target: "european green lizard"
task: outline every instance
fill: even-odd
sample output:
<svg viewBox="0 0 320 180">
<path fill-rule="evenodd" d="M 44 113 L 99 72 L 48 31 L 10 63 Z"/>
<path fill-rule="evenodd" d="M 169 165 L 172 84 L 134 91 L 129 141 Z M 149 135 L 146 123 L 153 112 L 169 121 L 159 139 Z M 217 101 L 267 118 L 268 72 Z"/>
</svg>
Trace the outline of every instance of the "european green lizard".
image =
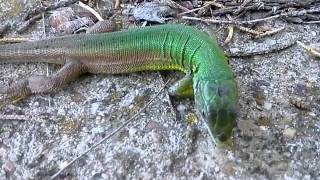
<svg viewBox="0 0 320 180">
<path fill-rule="evenodd" d="M 50 77 L 40 76 L 34 76 L 13 84 L 13 85 L 6 89 L 7 98 L 13 101 L 22 99 L 32 94 L 54 92 L 84 73 L 107 73 L 111 74 L 126 73 L 149 70 L 179 70 L 185 72 L 186 76 L 181 80 L 175 83 L 169 90 L 170 95 L 185 96 L 192 96 L 194 93 L 195 105 L 198 113 L 205 121 L 209 131 L 214 139 L 220 142 L 226 141 L 231 136 L 236 117 L 236 109 L 238 98 L 238 88 L 233 74 L 227 62 L 227 58 L 221 49 L 218 47 L 217 42 L 204 33 L 192 27 L 180 25 L 163 25 L 142 28 L 138 28 L 126 31 L 101 34 L 87 34 L 73 35 L 38 41 L 4 45 L 0 45 L 0 63 L 44 62 L 64 65 L 61 69 Z"/>
</svg>

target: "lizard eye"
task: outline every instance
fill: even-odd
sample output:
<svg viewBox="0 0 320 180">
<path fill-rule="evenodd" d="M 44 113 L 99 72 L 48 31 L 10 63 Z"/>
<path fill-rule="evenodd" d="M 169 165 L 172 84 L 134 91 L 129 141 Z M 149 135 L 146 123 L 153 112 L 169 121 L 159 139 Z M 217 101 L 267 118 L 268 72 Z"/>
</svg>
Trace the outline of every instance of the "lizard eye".
<svg viewBox="0 0 320 180">
<path fill-rule="evenodd" d="M 228 139 L 226 135 L 223 133 L 219 135 L 218 138 L 220 141 L 226 141 Z"/>
<path fill-rule="evenodd" d="M 220 86 L 217 91 L 218 91 L 217 94 L 221 97 L 227 95 L 228 95 L 230 90 L 229 91 L 229 87 L 225 86 Z"/>
</svg>

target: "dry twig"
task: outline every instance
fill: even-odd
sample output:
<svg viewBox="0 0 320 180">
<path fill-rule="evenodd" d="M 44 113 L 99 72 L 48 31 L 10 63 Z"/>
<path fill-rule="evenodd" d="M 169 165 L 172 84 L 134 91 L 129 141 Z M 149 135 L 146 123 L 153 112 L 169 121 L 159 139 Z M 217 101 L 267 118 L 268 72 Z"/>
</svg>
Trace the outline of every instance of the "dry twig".
<svg viewBox="0 0 320 180">
<path fill-rule="evenodd" d="M 40 20 L 42 18 L 42 14 L 36 14 L 38 15 L 34 16 L 22 24 L 17 30 L 18 33 L 22 33 L 26 31 L 26 30 L 38 20 Z"/>
<path fill-rule="evenodd" d="M 244 2 L 240 5 L 239 9 L 235 11 L 235 14 L 239 14 L 243 12 L 244 11 L 246 6 L 254 0 L 244 0 Z"/>
<path fill-rule="evenodd" d="M 245 57 L 250 56 L 267 54 L 280 51 L 288 48 L 295 44 L 297 41 L 298 38 L 299 37 L 288 40 L 287 42 L 283 42 L 279 41 L 280 43 L 277 42 L 273 44 L 266 47 L 264 43 L 260 43 L 260 45 L 258 44 L 246 45 L 242 46 L 245 48 L 235 49 L 230 49 L 229 52 L 226 52 L 227 55 L 233 57 Z M 251 48 L 247 48 L 247 47 L 251 47 L 254 46 L 257 48 L 253 50 Z"/>
<path fill-rule="evenodd" d="M 169 5 L 168 6 L 172 7 L 173 8 L 179 9 L 185 11 L 189 11 L 189 9 L 171 0 L 165 0 L 165 3 Z M 193 14 L 194 16 L 194 12 L 190 12 Z"/>
<path fill-rule="evenodd" d="M 0 114 L 0 121 L 10 120 L 11 121 L 26 121 L 30 118 L 25 116 L 26 115 L 6 115 Z"/>
<path fill-rule="evenodd" d="M 255 38 L 261 38 L 263 37 L 272 35 L 277 33 L 285 29 L 285 27 L 282 27 L 267 31 L 259 31 L 249 28 L 242 26 L 236 26 L 239 30 L 255 35 Z"/>
<path fill-rule="evenodd" d="M 1 39 L 0 40 L 0 44 L 16 43 L 24 42 L 29 41 L 33 41 L 27 38 L 3 38 Z"/>
<path fill-rule="evenodd" d="M 306 22 L 302 22 L 305 24 L 320 24 L 320 21 L 308 21 Z"/>
<path fill-rule="evenodd" d="M 115 9 L 119 8 L 121 0 L 116 0 L 115 3 L 114 7 Z"/>
<path fill-rule="evenodd" d="M 244 32 L 251 33 L 249 34 L 258 35 L 262 33 L 253 29 L 242 26 L 236 26 L 238 29 Z"/>
<path fill-rule="evenodd" d="M 187 14 L 197 11 L 201 10 L 209 6 L 214 5 L 214 6 L 222 8 L 223 6 L 223 5 L 218 3 L 214 1 L 212 2 L 207 2 L 201 7 L 185 11 L 176 15 L 180 16 L 186 14 Z"/>
<path fill-rule="evenodd" d="M 261 22 L 267 21 L 273 19 L 275 19 L 281 17 L 281 15 L 273 15 L 275 16 L 266 17 L 266 18 L 250 20 L 246 21 L 240 21 L 230 20 L 226 20 L 208 19 L 194 17 L 184 16 L 183 15 L 182 19 L 191 20 L 199 21 L 208 23 L 217 24 L 226 24 L 243 25 L 250 25 L 255 24 Z"/>
<path fill-rule="evenodd" d="M 94 15 L 99 21 L 103 21 L 104 20 L 101 15 L 92 8 L 85 4 L 80 1 L 79 1 L 78 5 L 83 8 L 85 9 Z"/>
<path fill-rule="evenodd" d="M 228 35 L 224 42 L 225 45 L 231 42 L 232 39 L 234 34 L 234 26 L 230 25 L 229 27 L 228 25 Z"/>
<path fill-rule="evenodd" d="M 233 25 L 229 25 L 228 28 L 228 35 L 224 42 L 224 46 L 225 45 L 231 42 L 232 39 L 234 34 L 234 26 Z M 225 15 L 227 16 L 228 20 L 232 20 L 233 19 L 230 14 Z"/>
<path fill-rule="evenodd" d="M 266 31 L 255 36 L 255 38 L 261 38 L 266 36 L 270 36 L 275 34 L 279 32 L 284 30 L 286 28 L 284 27 L 279 27 L 281 28 L 277 28 L 272 30 Z"/>
<path fill-rule="evenodd" d="M 64 1 L 59 1 L 50 5 L 51 6 L 44 7 L 44 6 L 33 8 L 35 9 L 29 10 L 27 11 L 24 17 L 24 20 L 26 20 L 32 17 L 33 16 L 43 13 L 47 11 L 49 11 L 57 9 L 61 7 L 65 7 L 75 3 L 79 1 L 80 0 L 68 0 Z"/>
<path fill-rule="evenodd" d="M 291 104 L 298 109 L 304 111 L 311 111 L 311 104 L 308 100 L 307 98 L 292 97 L 289 99 L 289 103 Z"/>
<path fill-rule="evenodd" d="M 303 43 L 299 41 L 297 41 L 297 44 L 302 47 L 308 52 L 314 56 L 320 58 L 320 52 L 316 50 L 316 49 L 304 44 L 305 43 Z"/>
</svg>

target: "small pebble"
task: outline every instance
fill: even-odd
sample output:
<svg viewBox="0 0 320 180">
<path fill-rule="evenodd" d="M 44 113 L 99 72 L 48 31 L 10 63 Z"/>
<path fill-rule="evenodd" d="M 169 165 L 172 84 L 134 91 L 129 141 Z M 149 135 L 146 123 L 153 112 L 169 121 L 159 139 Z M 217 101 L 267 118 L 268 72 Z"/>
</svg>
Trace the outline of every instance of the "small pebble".
<svg viewBox="0 0 320 180">
<path fill-rule="evenodd" d="M 35 101 L 33 105 L 35 108 L 39 107 L 40 103 L 37 101 L 36 102 Z"/>
<path fill-rule="evenodd" d="M 62 116 L 66 115 L 66 113 L 64 109 L 63 108 L 59 108 L 57 113 L 58 115 L 62 115 Z"/>
<path fill-rule="evenodd" d="M 66 167 L 68 163 L 68 161 L 65 161 L 59 164 L 59 169 L 62 169 Z"/>
<path fill-rule="evenodd" d="M 177 107 L 177 111 L 181 114 L 185 114 L 186 113 L 187 107 L 185 105 L 179 104 Z"/>
<path fill-rule="evenodd" d="M 240 52 L 240 49 L 238 48 L 230 48 L 230 52 L 232 53 L 236 53 Z"/>
<path fill-rule="evenodd" d="M 130 128 L 129 131 L 129 136 L 132 136 L 136 134 L 137 130 L 136 128 Z"/>
<path fill-rule="evenodd" d="M 100 104 L 96 102 L 97 103 L 93 103 L 91 104 L 90 113 L 92 114 L 96 114 L 98 110 Z"/>
<path fill-rule="evenodd" d="M 6 173 L 5 170 L 1 169 L 0 170 L 0 177 L 5 177 Z"/>
<path fill-rule="evenodd" d="M 273 45 L 277 43 L 277 41 L 272 39 L 271 39 L 267 41 L 269 42 L 268 43 Z"/>
<path fill-rule="evenodd" d="M 159 143 L 161 141 L 161 137 L 160 134 L 157 133 L 153 131 L 149 133 L 151 134 L 150 135 L 153 141 L 154 142 Z"/>
<path fill-rule="evenodd" d="M 74 11 L 70 8 L 63 8 L 62 10 L 58 11 L 53 11 L 53 12 L 49 17 L 49 25 L 54 28 L 58 28 L 60 25 L 69 21 L 74 17 Z"/>
<path fill-rule="evenodd" d="M 219 167 L 215 167 L 214 170 L 217 174 L 220 170 L 220 168 Z"/>
<path fill-rule="evenodd" d="M 283 135 L 287 137 L 292 138 L 294 137 L 296 133 L 296 129 L 290 128 L 288 128 L 284 130 Z"/>
<path fill-rule="evenodd" d="M 266 131 L 268 128 L 265 126 L 259 126 L 261 130 Z"/>
<path fill-rule="evenodd" d="M 2 169 L 7 173 L 12 174 L 15 170 L 16 168 L 14 162 L 13 162 L 9 160 L 7 161 L 2 165 Z"/>
<path fill-rule="evenodd" d="M 103 118 L 102 117 L 98 115 L 97 117 L 96 115 L 96 120 L 99 121 Z"/>
<path fill-rule="evenodd" d="M 264 108 L 267 110 L 271 110 L 272 106 L 273 105 L 269 102 L 265 102 L 264 104 Z"/>
</svg>

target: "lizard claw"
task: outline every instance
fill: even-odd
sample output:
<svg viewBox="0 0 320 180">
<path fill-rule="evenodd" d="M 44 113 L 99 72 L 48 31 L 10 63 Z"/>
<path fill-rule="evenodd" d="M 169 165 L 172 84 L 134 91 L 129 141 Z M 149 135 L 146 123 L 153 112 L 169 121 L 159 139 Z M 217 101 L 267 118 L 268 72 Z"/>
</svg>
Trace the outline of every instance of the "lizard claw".
<svg viewBox="0 0 320 180">
<path fill-rule="evenodd" d="M 6 96 L 8 97 L 0 98 L 0 109 L 4 107 L 5 106 L 9 105 L 10 104 L 14 104 L 20 101 L 26 97 L 23 96 Z"/>
<path fill-rule="evenodd" d="M 13 104 L 14 104 L 26 98 L 26 96 L 25 96 L 19 95 L 21 96 L 12 96 L 5 98 L 9 100 L 6 101 L 8 101 Z"/>
</svg>

